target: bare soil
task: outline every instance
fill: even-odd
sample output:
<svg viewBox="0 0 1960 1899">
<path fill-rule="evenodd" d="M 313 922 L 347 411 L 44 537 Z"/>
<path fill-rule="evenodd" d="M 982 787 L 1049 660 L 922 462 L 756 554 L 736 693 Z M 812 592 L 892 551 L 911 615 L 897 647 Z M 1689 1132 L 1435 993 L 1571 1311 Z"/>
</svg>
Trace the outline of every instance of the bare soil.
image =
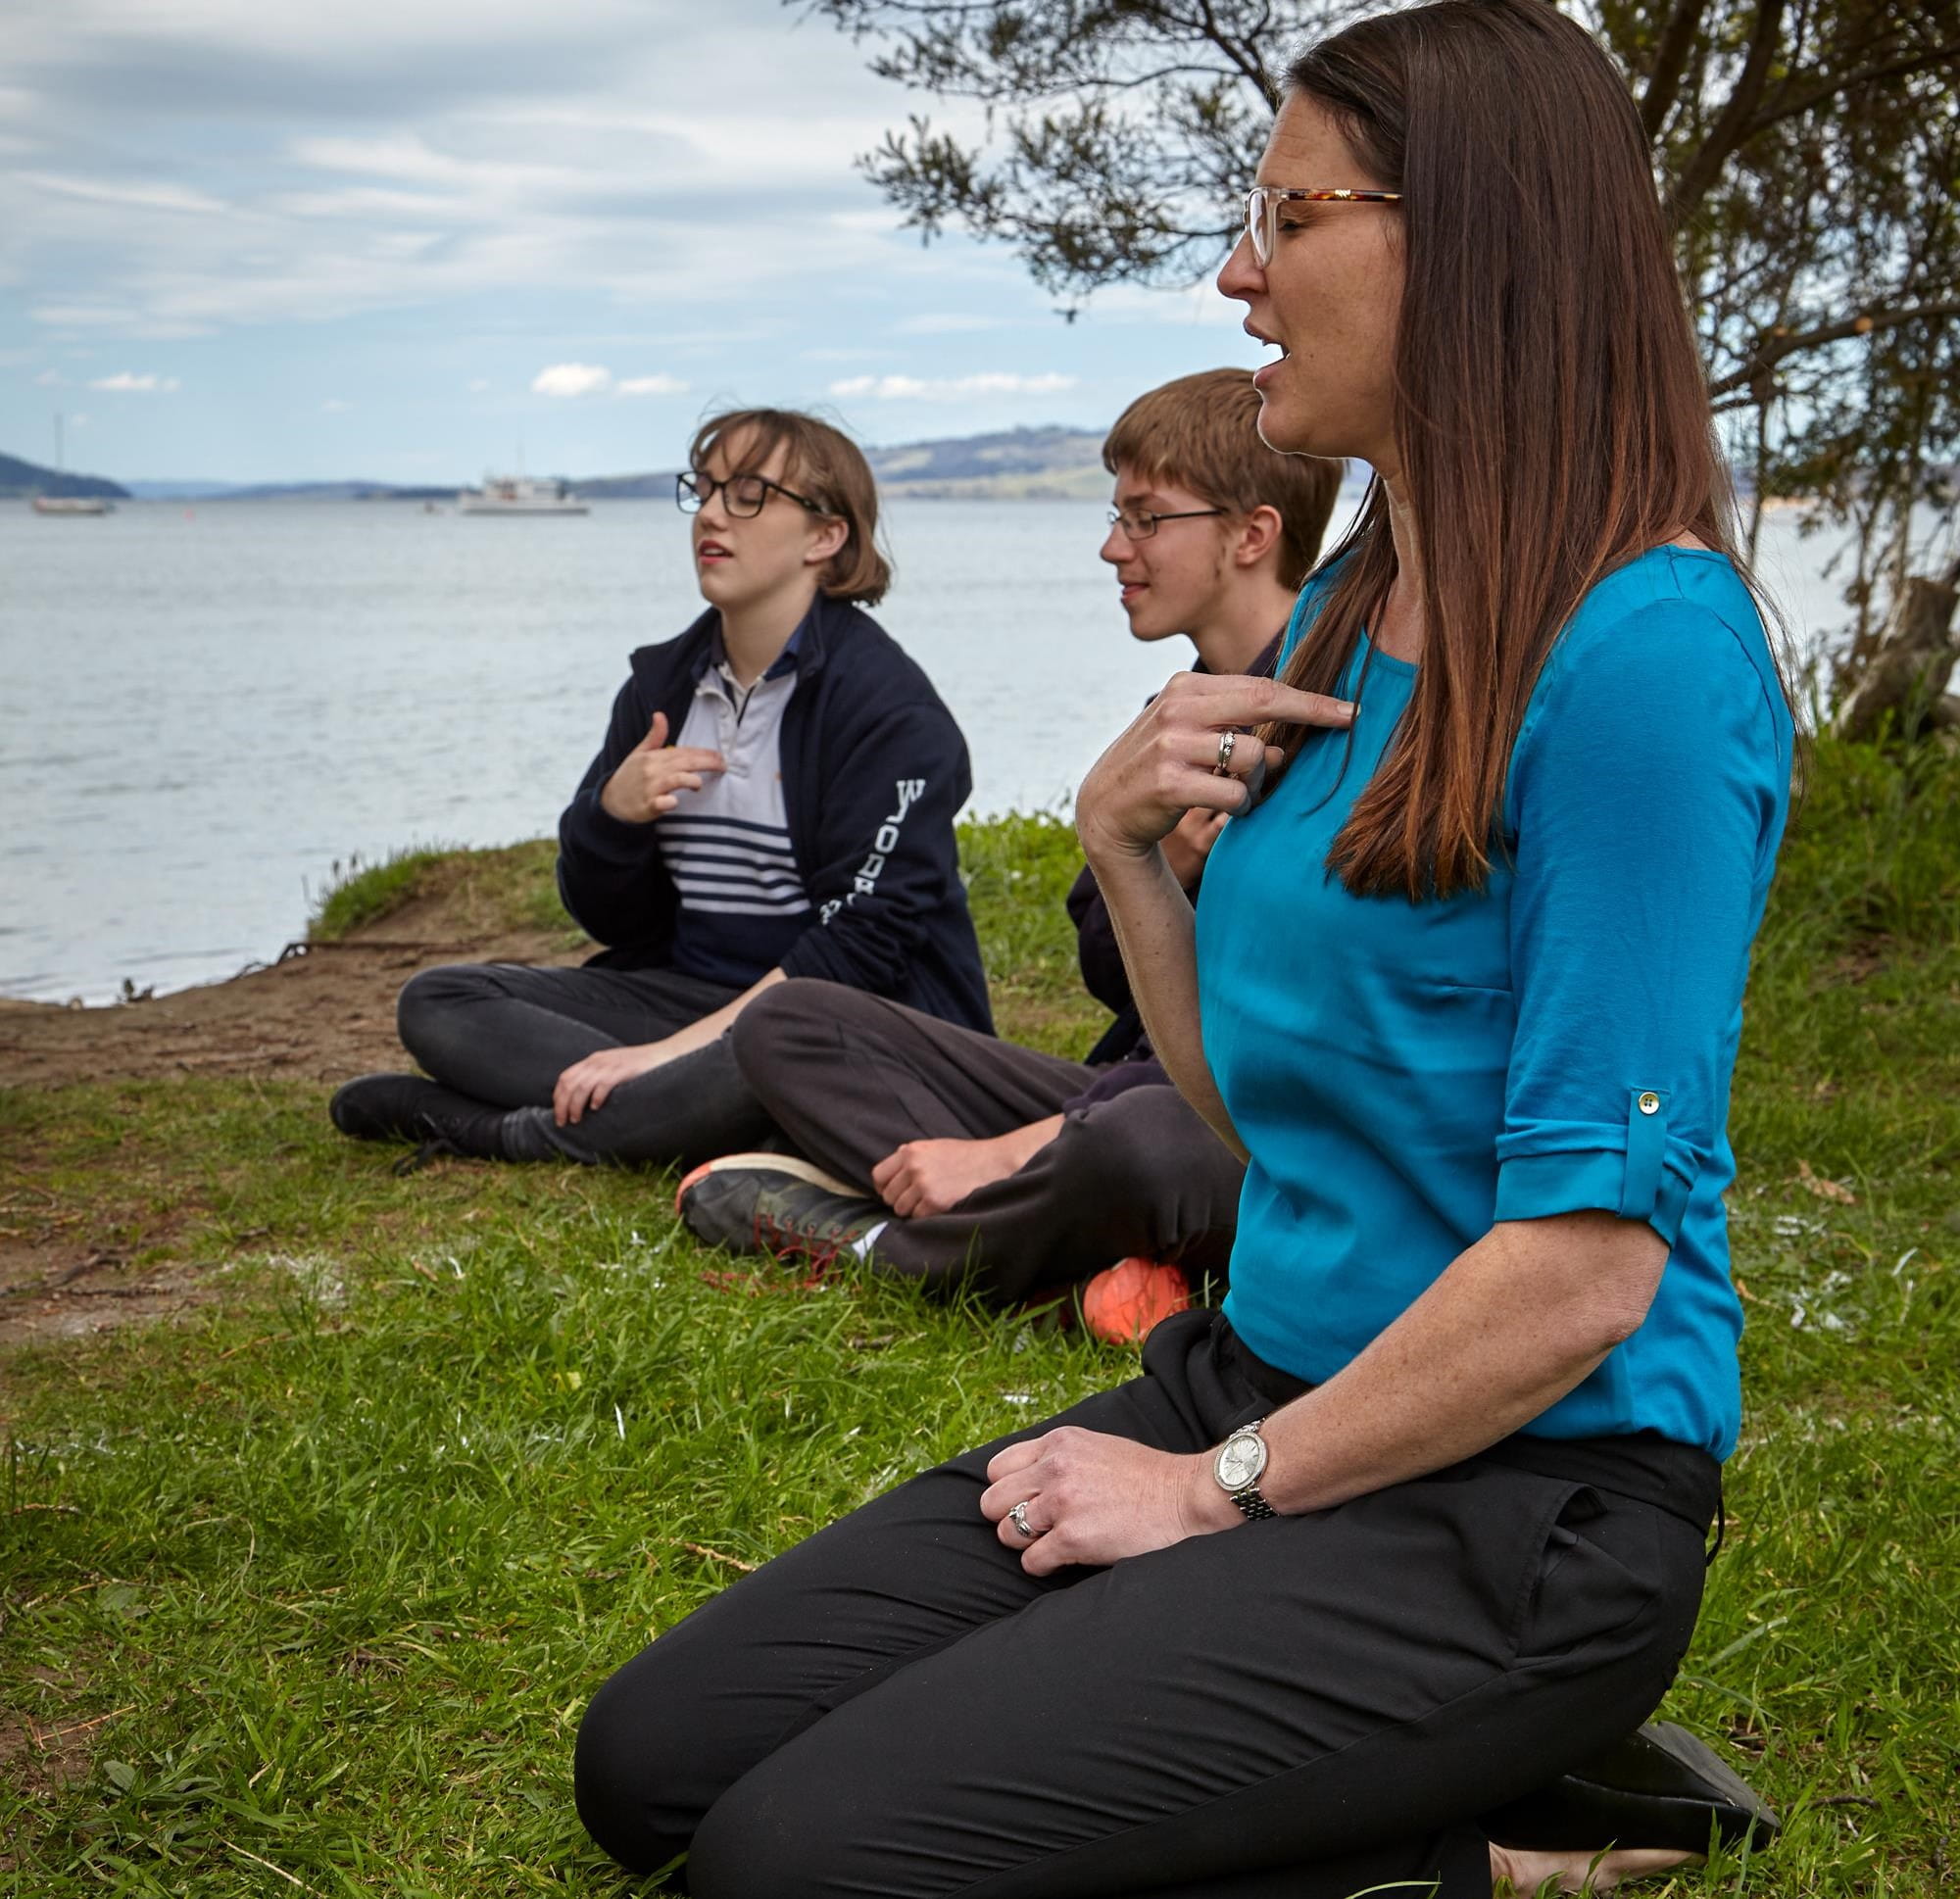
<svg viewBox="0 0 1960 1899">
<path fill-rule="evenodd" d="M 575 962 L 591 946 L 566 949 L 562 933 L 471 930 L 473 904 L 444 893 L 412 900 L 380 921 L 335 945 L 290 946 L 283 959 L 225 980 L 136 1002 L 82 1008 L 0 998 L 0 1086 L 46 1087 L 111 1079 L 255 1074 L 331 1082 L 367 1071 L 404 1065 L 393 1025 L 394 998 L 408 978 L 421 969 L 454 961 Z"/>
<path fill-rule="evenodd" d="M 84 1008 L 0 999 L 0 1087 L 53 1089 L 79 1083 L 190 1076 L 267 1077 L 330 1085 L 367 1071 L 409 1066 L 394 1033 L 394 998 L 409 977 L 421 969 L 455 961 L 574 962 L 590 950 L 560 933 L 514 930 L 485 915 L 466 888 L 417 898 L 338 945 L 291 947 L 283 959 L 222 981 L 137 1002 Z M 64 1206 L 32 1181 L 30 1157 L 0 1154 L 0 1345 L 102 1332 L 134 1322 L 180 1317 L 217 1295 L 196 1269 L 175 1260 L 134 1262 L 81 1210 Z M 141 1250 L 152 1255 L 169 1238 L 167 1222 L 151 1222 Z"/>
</svg>

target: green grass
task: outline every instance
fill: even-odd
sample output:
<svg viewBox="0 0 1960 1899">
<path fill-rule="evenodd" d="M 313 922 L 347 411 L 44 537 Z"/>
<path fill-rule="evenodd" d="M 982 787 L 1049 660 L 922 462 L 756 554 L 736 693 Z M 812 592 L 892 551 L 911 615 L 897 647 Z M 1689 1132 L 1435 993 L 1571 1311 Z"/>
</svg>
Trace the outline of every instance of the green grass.
<svg viewBox="0 0 1960 1899">
<path fill-rule="evenodd" d="M 364 864 L 357 853 L 343 869 L 338 862 L 309 923 L 308 940 L 315 943 L 338 942 L 360 930 L 378 925 L 418 900 L 450 900 L 464 920 L 483 935 L 529 930 L 577 935 L 559 898 L 553 871 L 556 848 L 549 840 L 534 840 L 502 849 L 462 852 L 431 846 L 394 852 L 378 864 Z"/>
<path fill-rule="evenodd" d="M 568 1746 L 583 1700 L 611 1667 L 732 1577 L 912 1468 L 1124 1374 L 1124 1354 L 866 1281 L 819 1289 L 700 1251 L 670 1216 L 670 1183 L 652 1176 L 442 1164 L 406 1179 L 330 1134 L 313 1089 L 206 1079 L 0 1096 L 0 1150 L 20 1158 L 18 1202 L 156 1258 L 196 1261 L 218 1274 L 221 1302 L 184 1326 L 35 1348 L 5 1360 L 0 1449 L 0 1706 L 51 1736 L 76 1777 L 57 1786 L 30 1746 L 0 1768 L 0 1893 L 473 1895 L 632 1889 L 583 1841 L 568 1803 Z M 1789 1822 L 1776 1852 L 1648 1889 L 1788 1895 L 1943 1895 L 1960 1761 L 1960 766 L 1823 751 L 1762 942 L 1735 1099 L 1737 1269 L 1747 1293 L 1749 1430 L 1729 1476 L 1730 1530 L 1672 1713 L 1729 1742 Z M 1061 897 L 1077 861 L 1066 828 L 1043 818 L 971 828 L 962 839 L 1004 1030 L 1073 1052 L 1099 1024 L 1079 998 Z"/>
</svg>

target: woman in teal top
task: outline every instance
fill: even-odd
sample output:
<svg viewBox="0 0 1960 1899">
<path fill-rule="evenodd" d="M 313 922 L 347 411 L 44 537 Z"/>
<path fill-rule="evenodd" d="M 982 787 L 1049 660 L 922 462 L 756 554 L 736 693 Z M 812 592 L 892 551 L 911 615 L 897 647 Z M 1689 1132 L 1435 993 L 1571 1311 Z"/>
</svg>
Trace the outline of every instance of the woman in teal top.
<svg viewBox="0 0 1960 1899">
<path fill-rule="evenodd" d="M 1732 557 L 1725 477 L 1637 113 L 1599 49 L 1545 0 L 1444 0 L 1354 24 L 1298 60 L 1220 287 L 1281 355 L 1259 372 L 1262 434 L 1281 450 L 1367 461 L 1378 479 L 1352 532 L 1301 600 L 1279 682 L 1180 675 L 1103 756 L 1081 791 L 1077 817 L 1154 1046 L 1182 1092 L 1250 1165 L 1226 1309 L 1178 1315 L 1150 1336 L 1140 1378 L 904 1483 L 709 1601 L 605 1682 L 581 1726 L 574 1787 L 587 1827 L 620 1861 L 649 1872 L 683 1853 L 692 1894 L 1335 1899 L 1398 1883 L 1453 1899 L 1543 1881 L 1602 1886 L 1762 1826 L 1745 1787 L 1677 1730 L 1643 1729 L 1687 1650 L 1740 1402 L 1720 1193 L 1734 1171 L 1724 1128 L 1747 962 L 1786 815 L 1793 729 L 1751 595 Z M 1158 846 L 1190 808 L 1231 812 L 1195 917 Z"/>
<path fill-rule="evenodd" d="M 1592 1210 L 1649 1226 L 1671 1250 L 1642 1323 L 1568 1391 L 1519 1428 L 1528 1435 L 1579 1439 L 1647 1431 L 1726 1458 L 1740 1422 L 1736 1351 L 1742 1316 L 1730 1277 L 1722 1195 L 1736 1171 L 1724 1129 L 1748 945 L 1760 921 L 1787 806 L 1792 727 L 1753 601 L 1725 556 L 1671 546 L 1622 564 L 1586 595 L 1537 680 L 1507 770 L 1498 850 L 1480 889 L 1426 902 L 1353 895 L 1338 877 L 1298 874 L 1326 858 L 1405 716 L 1419 668 L 1356 637 L 1336 691 L 1358 708 L 1350 731 L 1313 733 L 1271 797 L 1222 836 L 1197 920 L 1204 1056 L 1239 1139 L 1250 1153 L 1225 1315 L 1257 1354 L 1317 1385 L 1350 1362 L 1492 1226 Z M 1281 664 L 1329 592 L 1326 572 L 1301 595 Z"/>
</svg>

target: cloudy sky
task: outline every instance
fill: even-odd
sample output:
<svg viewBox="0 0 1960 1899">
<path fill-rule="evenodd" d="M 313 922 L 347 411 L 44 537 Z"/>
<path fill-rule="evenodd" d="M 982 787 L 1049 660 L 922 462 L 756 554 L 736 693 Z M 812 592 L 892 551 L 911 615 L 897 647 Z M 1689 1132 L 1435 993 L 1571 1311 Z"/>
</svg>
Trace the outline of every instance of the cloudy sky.
<svg viewBox="0 0 1960 1899">
<path fill-rule="evenodd" d="M 852 164 L 920 101 L 866 72 L 860 49 L 775 0 L 0 0 L 0 451 L 50 461 L 55 413 L 68 415 L 68 465 L 120 478 L 462 480 L 523 456 L 527 468 L 589 475 L 671 464 L 699 414 L 728 402 L 827 406 L 865 441 L 887 443 L 1052 420 L 1102 426 L 1143 386 L 1194 368 L 1259 359 L 1216 294 L 1110 294 L 1066 326 L 1007 254 L 954 238 L 922 250 Z"/>
</svg>

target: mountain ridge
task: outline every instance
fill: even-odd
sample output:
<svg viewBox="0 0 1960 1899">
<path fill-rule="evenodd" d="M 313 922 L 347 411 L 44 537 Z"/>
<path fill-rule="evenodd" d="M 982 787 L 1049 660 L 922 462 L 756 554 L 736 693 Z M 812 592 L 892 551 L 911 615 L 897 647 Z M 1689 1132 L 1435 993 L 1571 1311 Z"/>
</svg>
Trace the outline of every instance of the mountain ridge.
<svg viewBox="0 0 1960 1899">
<path fill-rule="evenodd" d="M 0 454 L 0 499 L 29 499 L 39 496 L 59 498 L 98 498 L 108 500 L 130 500 L 129 490 L 106 478 L 55 470 L 23 459 Z"/>
<path fill-rule="evenodd" d="M 931 439 L 864 449 L 883 493 L 923 498 L 1094 498 L 1104 494 L 1108 478 L 1100 459 L 1103 432 L 1046 424 L 961 437 Z M 124 488 L 93 477 L 67 477 L 72 482 L 100 484 L 60 488 L 7 485 L 7 469 L 19 467 L 48 481 L 53 473 L 0 456 L 0 496 L 51 493 L 99 493 L 108 497 L 166 502 L 342 500 L 443 500 L 453 498 L 461 485 L 396 484 L 361 479 L 250 483 L 175 479 L 129 482 Z M 669 499 L 677 469 L 667 469 L 566 479 L 587 500 Z"/>
</svg>

